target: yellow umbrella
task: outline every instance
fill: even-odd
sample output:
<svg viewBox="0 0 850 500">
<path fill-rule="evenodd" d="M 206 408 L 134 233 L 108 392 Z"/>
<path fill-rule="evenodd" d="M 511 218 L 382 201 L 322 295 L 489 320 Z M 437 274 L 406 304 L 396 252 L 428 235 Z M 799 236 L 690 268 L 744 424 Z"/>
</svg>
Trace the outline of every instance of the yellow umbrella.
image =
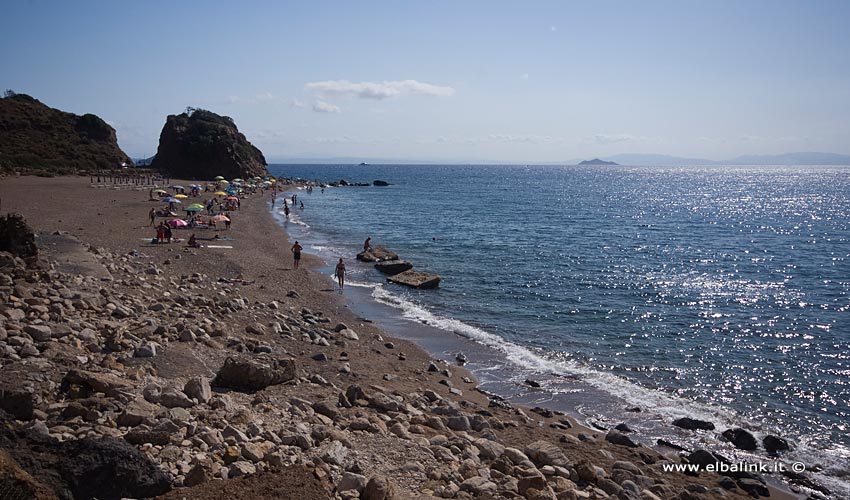
<svg viewBox="0 0 850 500">
<path fill-rule="evenodd" d="M 218 191 L 214 193 L 214 195 L 219 196 L 225 196 L 229 195 L 225 192 L 221 191 Z"/>
<path fill-rule="evenodd" d="M 184 194 L 177 194 L 173 196 L 176 198 L 181 199 L 189 198 L 188 197 L 188 196 Z"/>
<path fill-rule="evenodd" d="M 223 180 L 219 181 L 220 184 L 227 185 L 231 183 L 225 180 Z"/>
</svg>

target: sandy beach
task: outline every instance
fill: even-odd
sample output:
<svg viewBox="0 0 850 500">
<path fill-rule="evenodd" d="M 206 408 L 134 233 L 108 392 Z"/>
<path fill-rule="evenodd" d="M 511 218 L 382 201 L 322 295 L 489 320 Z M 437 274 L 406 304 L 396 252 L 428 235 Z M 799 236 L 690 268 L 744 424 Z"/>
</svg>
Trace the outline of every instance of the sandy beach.
<svg viewBox="0 0 850 500">
<path fill-rule="evenodd" d="M 541 409 L 513 407 L 476 390 L 475 378 L 462 367 L 435 360 L 429 353 L 352 313 L 330 279 L 311 270 L 323 264 L 315 256 L 304 255 L 300 269 L 293 269 L 291 242 L 269 212 L 271 193 L 249 195 L 233 213 L 231 230 L 175 229 L 180 242 L 152 245 L 148 211 L 163 204 L 148 200 L 149 186 L 95 186 L 88 177 L 13 177 L 0 180 L 0 213 L 21 213 L 36 233 L 43 266 L 52 267 L 47 282 L 18 278 L 6 288 L 2 313 L 2 372 L 23 376 L 34 397 L 31 419 L 3 419 L 7 431 L 0 443 L 10 457 L 31 474 L 19 483 L 38 498 L 60 498 L 59 489 L 78 491 L 62 473 L 59 478 L 38 470 L 33 445 L 21 445 L 36 428 L 42 437 L 60 442 L 107 437 L 128 442 L 164 475 L 172 491 L 161 498 L 176 499 L 356 498 L 711 499 L 743 499 L 768 490 L 757 478 L 732 478 L 705 471 L 692 475 L 664 470 L 670 464 L 680 464 L 688 453 L 633 445 L 628 431 L 589 429 L 564 415 Z M 214 382 L 228 357 L 260 362 L 285 358 L 297 372 L 286 381 L 247 391 Z M 83 398 L 58 389 L 75 369 L 124 380 L 120 391 L 93 390 Z M 192 397 L 186 384 L 199 377 L 212 385 L 210 394 Z M 70 307 L 81 297 L 99 294 L 106 300 Z M 184 243 L 193 231 L 203 247 L 189 249 Z M 769 498 L 797 498 L 771 486 Z M 178 392 L 174 406 L 163 395 Z M 54 301 L 52 290 L 69 298 Z M 33 309 L 44 301 L 55 308 Z M 140 418 L 127 418 L 132 406 Z M 144 354 L 154 344 L 155 356 Z M 35 346 L 22 356 L 25 345 Z"/>
</svg>

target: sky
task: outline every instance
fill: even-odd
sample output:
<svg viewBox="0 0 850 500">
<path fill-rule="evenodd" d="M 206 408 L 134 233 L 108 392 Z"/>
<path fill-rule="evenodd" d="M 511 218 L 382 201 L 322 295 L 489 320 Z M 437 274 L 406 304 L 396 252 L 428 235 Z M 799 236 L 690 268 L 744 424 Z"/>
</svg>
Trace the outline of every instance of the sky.
<svg viewBox="0 0 850 500">
<path fill-rule="evenodd" d="M 542 1 L 303 1 L 39 1 L 3 0 L 0 17 L 0 87 L 36 97 L 47 105 L 70 112 L 98 114 L 116 129 L 120 147 L 135 159 L 154 155 L 165 118 L 193 106 L 229 116 L 270 161 L 309 157 L 352 157 L 431 161 L 555 162 L 625 153 L 658 153 L 718 160 L 745 154 L 775 154 L 800 151 L 850 152 L 850 2 L 822 0 Z"/>
</svg>

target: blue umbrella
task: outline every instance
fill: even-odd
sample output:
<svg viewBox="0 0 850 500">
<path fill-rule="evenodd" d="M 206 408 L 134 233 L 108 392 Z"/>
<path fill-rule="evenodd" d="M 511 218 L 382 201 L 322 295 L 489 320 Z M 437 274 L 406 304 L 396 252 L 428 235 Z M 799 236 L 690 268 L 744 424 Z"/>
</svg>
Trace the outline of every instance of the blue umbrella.
<svg viewBox="0 0 850 500">
<path fill-rule="evenodd" d="M 168 198 L 162 198 L 164 199 L 160 200 L 169 203 L 178 203 L 178 204 L 182 203 L 179 199 L 171 197 L 166 197 Z"/>
</svg>

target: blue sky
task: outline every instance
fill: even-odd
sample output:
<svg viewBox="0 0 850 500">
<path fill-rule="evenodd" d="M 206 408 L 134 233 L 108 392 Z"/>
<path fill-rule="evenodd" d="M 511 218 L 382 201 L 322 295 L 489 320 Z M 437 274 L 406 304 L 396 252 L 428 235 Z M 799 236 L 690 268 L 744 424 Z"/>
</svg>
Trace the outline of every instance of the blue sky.
<svg viewBox="0 0 850 500">
<path fill-rule="evenodd" d="M 850 152 L 850 1 L 623 1 L 235 2 L 213 1 L 76 2 L 4 0 L 0 22 L 0 86 L 34 96 L 51 106 L 71 112 L 99 114 L 117 129 L 120 146 L 134 158 L 154 154 L 165 117 L 195 106 L 229 116 L 268 159 L 307 156 L 343 156 L 421 160 L 559 161 L 621 153 L 659 153 L 717 159 L 740 155 L 808 151 Z"/>
</svg>

